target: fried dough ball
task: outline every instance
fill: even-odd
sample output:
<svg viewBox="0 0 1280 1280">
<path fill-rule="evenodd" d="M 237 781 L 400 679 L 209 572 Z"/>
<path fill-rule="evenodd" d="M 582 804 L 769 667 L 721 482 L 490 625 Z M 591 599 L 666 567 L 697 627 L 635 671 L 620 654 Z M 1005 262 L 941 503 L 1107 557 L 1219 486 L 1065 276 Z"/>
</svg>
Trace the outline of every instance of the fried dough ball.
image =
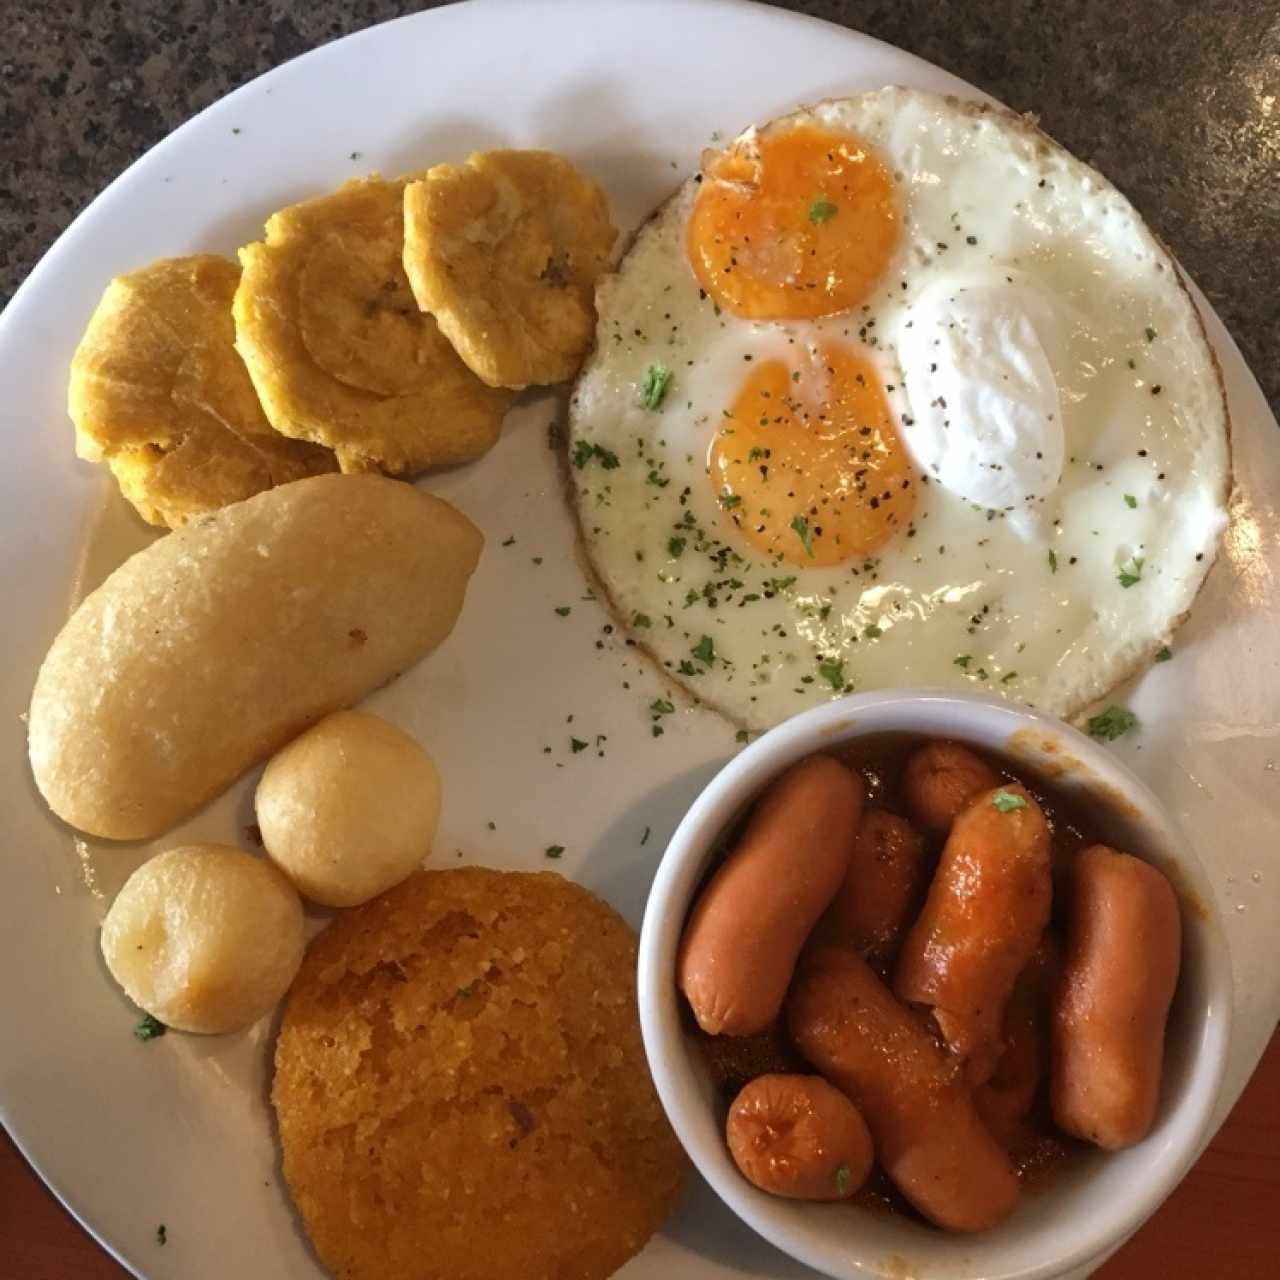
<svg viewBox="0 0 1280 1280">
<path fill-rule="evenodd" d="M 282 483 L 337 469 L 332 451 L 279 435 L 269 424 L 235 346 L 231 304 L 241 275 L 237 264 L 214 255 L 164 259 L 113 280 L 105 291 L 72 360 L 67 406 L 76 429 L 77 453 L 88 460 L 107 462 L 125 497 L 148 523 L 172 527 Z"/>
<path fill-rule="evenodd" d="M 170 849 L 148 860 L 129 877 L 104 918 L 100 943 L 108 969 L 136 1004 L 168 1026 L 189 1032 L 220 1033 L 243 1029 L 271 1010 L 289 987 L 302 961 L 304 942 L 302 903 L 283 875 L 264 860 L 227 845 L 197 844 Z"/>
<path fill-rule="evenodd" d="M 604 1280 L 640 1249 L 665 1218 L 680 1188 L 687 1162 L 661 1110 L 644 1058 L 636 1009 L 634 933 L 605 902 L 555 874 L 464 868 L 417 873 L 387 893 L 338 917 L 311 945 L 287 1003 L 276 1048 L 273 1090 L 287 1183 L 320 1260 L 342 1280 L 469 1280 Z"/>
<path fill-rule="evenodd" d="M 499 150 L 472 154 L 464 165 L 440 164 L 406 188 L 404 264 L 419 306 L 433 315 L 468 367 L 489 385 L 515 389 L 572 379 L 590 346 L 595 328 L 594 289 L 616 237 L 603 191 L 562 158 L 546 151 Z"/>
<path fill-rule="evenodd" d="M 344 907 L 363 903 L 407 877 L 429 855 L 439 816 L 441 799 L 439 775 L 432 760 L 413 738 L 376 716 L 344 710 L 328 716 L 278 752 L 267 765 L 256 792 L 257 819 L 267 854 L 306 897 L 325 906 Z"/>
<path fill-rule="evenodd" d="M 376 175 L 346 183 L 338 191 L 280 210 L 267 221 L 265 238 L 239 250 L 244 272 L 234 303 L 236 341 L 268 418 L 280 433 L 332 447 L 344 472 L 379 470 L 393 476 L 475 460 L 495 443 L 512 395 L 486 386 L 467 369 L 431 317 L 417 308 L 403 268 L 403 191 L 407 179 L 384 180 Z"/>
</svg>

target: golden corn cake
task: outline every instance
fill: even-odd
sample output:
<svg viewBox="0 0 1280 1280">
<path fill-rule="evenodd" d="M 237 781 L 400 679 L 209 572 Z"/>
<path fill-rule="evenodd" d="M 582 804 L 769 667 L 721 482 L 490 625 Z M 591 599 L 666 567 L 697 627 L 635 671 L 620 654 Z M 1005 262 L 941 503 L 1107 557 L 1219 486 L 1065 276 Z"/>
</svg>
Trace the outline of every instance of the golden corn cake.
<svg viewBox="0 0 1280 1280">
<path fill-rule="evenodd" d="M 419 873 L 377 899 L 340 916 L 312 944 L 289 997 L 277 1045 L 272 1097 L 278 1119 L 285 1177 L 317 1254 L 341 1280 L 482 1280 L 594 1280 L 608 1276 L 641 1248 L 667 1215 L 681 1186 L 687 1162 L 663 1115 L 643 1056 L 635 998 L 636 935 L 604 901 L 558 875 L 463 868 Z"/>
</svg>

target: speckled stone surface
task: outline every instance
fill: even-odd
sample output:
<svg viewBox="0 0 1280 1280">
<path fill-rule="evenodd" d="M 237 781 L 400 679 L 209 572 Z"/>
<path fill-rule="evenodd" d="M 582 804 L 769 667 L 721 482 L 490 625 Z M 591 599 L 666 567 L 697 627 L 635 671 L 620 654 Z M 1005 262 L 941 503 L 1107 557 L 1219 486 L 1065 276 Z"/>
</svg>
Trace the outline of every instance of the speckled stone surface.
<svg viewBox="0 0 1280 1280">
<path fill-rule="evenodd" d="M 1102 170 L 1129 196 L 1206 292 L 1244 352 L 1276 411 L 1280 405 L 1280 0 L 824 0 L 796 0 L 784 6 L 859 29 L 951 70 L 1019 110 L 1036 111 L 1047 132 Z M 0 300 L 7 301 L 30 268 L 72 217 L 125 166 L 198 110 L 282 60 L 372 23 L 423 7 L 382 0 L 312 0 L 308 3 L 159 0 L 53 3 L 49 0 L 0 0 Z"/>
</svg>

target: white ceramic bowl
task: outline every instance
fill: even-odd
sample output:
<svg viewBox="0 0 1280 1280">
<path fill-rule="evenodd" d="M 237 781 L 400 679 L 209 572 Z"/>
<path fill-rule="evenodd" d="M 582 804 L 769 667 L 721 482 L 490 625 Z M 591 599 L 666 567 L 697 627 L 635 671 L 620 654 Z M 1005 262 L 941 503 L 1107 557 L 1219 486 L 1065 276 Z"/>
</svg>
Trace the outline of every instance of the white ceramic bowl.
<svg viewBox="0 0 1280 1280">
<path fill-rule="evenodd" d="M 1174 1188 L 1207 1142 L 1229 1043 L 1231 966 L 1209 883 L 1197 857 L 1152 792 L 1103 747 L 1063 723 L 992 699 L 926 689 L 856 694 L 794 717 L 758 739 L 724 767 L 692 805 L 668 846 L 648 900 L 639 947 L 638 997 L 645 1048 L 659 1094 L 674 1129 L 698 1169 L 728 1206 L 767 1240 L 802 1261 L 839 1280 L 976 1280 L 1043 1280 L 1100 1257 L 1134 1230 Z M 725 1111 L 682 1024 L 674 973 L 678 937 L 717 840 L 768 782 L 793 762 L 815 751 L 887 731 L 957 739 L 996 754 L 1068 792 L 1091 798 L 1102 837 L 1163 867 L 1181 890 L 1184 902 L 1184 966 L 1169 1025 L 1160 1110 L 1153 1131 L 1143 1142 L 1121 1153 L 1088 1152 L 1040 1189 L 1030 1190 L 1006 1223 L 979 1235 L 947 1234 L 915 1222 L 846 1206 L 787 1201 L 760 1192 L 739 1175 L 722 1138 Z"/>
</svg>

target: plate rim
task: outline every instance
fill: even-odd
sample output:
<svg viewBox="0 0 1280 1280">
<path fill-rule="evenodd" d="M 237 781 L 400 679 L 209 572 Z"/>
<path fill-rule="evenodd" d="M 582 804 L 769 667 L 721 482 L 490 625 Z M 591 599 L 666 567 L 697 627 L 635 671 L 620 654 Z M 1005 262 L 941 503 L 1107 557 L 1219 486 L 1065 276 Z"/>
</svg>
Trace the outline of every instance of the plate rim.
<svg viewBox="0 0 1280 1280">
<path fill-rule="evenodd" d="M 18 327 L 41 294 L 45 277 L 56 271 L 63 252 L 89 216 L 117 198 L 141 166 L 152 165 L 169 150 L 183 147 L 187 135 L 208 117 L 227 112 L 294 66 L 312 59 L 318 63 L 341 48 L 386 38 L 386 30 L 406 24 L 427 24 L 468 12 L 480 21 L 506 8 L 559 8 L 562 0 L 462 0 L 458 3 L 402 15 L 373 24 L 305 50 L 259 73 L 188 117 L 119 172 L 74 217 L 43 252 L 11 296 L 0 315 L 0 350 L 10 330 Z M 5 1079 L 0 1079 L 0 1121 L 23 1160 L 83 1231 L 130 1274 L 144 1280 L 145 1274 L 109 1238 L 114 1225 L 92 1221 L 74 1184 L 48 1176 L 34 1151 L 41 1139 L 23 1121 L 22 1090 L 8 1090 Z M 873 55 L 888 55 L 934 74 L 942 74 L 976 99 L 1008 106 L 942 66 L 857 29 L 820 17 L 777 7 L 762 0 L 662 0 L 690 11 L 721 12 L 729 22 L 744 12 L 758 11 L 776 22 L 827 29 L 843 41 L 861 45 Z M 1209 343 L 1223 365 L 1232 367 L 1253 403 L 1243 406 L 1238 416 L 1249 420 L 1256 415 L 1276 426 L 1275 415 L 1226 324 L 1179 261 L 1179 267 L 1204 322 Z M 596 13 L 607 8 L 620 12 L 637 9 L 639 0 L 593 0 Z M 1217 1128 L 1239 1096 L 1228 1087 L 1229 1104 L 1217 1118 Z M 1261 1053 L 1252 1060 L 1241 1082 L 1241 1090 L 1256 1069 Z"/>
</svg>

